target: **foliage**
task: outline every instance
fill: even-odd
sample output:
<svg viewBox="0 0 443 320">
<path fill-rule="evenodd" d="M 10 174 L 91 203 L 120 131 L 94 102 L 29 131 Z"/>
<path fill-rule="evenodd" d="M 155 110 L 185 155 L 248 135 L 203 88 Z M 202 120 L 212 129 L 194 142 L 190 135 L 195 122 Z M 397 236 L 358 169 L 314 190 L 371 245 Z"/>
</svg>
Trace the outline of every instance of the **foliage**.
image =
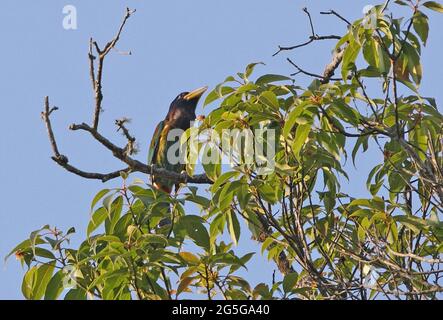
<svg viewBox="0 0 443 320">
<path fill-rule="evenodd" d="M 276 130 L 275 171 L 262 173 L 258 162 L 246 163 L 239 153 L 235 165 L 227 170 L 219 163 L 204 166 L 205 173 L 214 182 L 207 193 L 195 187 L 183 187 L 177 195 L 170 196 L 139 183 L 100 191 L 93 199 L 86 240 L 77 249 L 67 248 L 74 229 L 64 233 L 46 226 L 32 233 L 30 237 L 11 251 L 28 267 L 22 286 L 23 295 L 30 299 L 54 299 L 61 295 L 63 282 L 74 273 L 75 286 L 66 293 L 65 299 L 83 299 L 90 297 L 105 299 L 162 299 L 179 298 L 189 291 L 208 298 L 245 299 L 297 298 L 302 299 L 372 299 L 381 297 L 419 299 L 435 299 L 443 290 L 441 279 L 443 224 L 440 220 L 443 210 L 443 115 L 439 112 L 434 99 L 420 96 L 419 89 L 423 74 L 420 58 L 429 33 L 427 10 L 443 11 L 443 6 L 435 2 L 395 1 L 395 5 L 411 7 L 412 15 L 407 21 L 387 15 L 384 6 L 376 6 L 377 18 L 375 29 L 365 27 L 362 19 L 355 21 L 336 45 L 337 52 L 342 52 L 341 79 L 333 82 L 319 76 L 306 88 L 298 86 L 287 76 L 269 74 L 250 80 L 256 64 L 249 65 L 244 72 L 227 78 L 206 97 L 205 105 L 218 103 L 198 128 L 202 133 L 210 128 L 221 135 L 226 128 Z M 268 284 L 261 283 L 253 287 L 238 274 L 255 252 L 242 256 L 237 256 L 232 247 L 249 234 L 256 240 L 263 255 L 276 262 L 284 280 Z M 369 149 L 380 154 L 380 161 L 367 176 L 367 187 L 371 196 L 363 199 L 341 191 L 341 181 L 346 180 L 352 185 L 352 177 L 348 177 L 346 161 L 351 160 L 358 169 L 358 160 Z M 214 146 L 202 140 L 197 147 L 222 157 L 219 140 Z M 186 202 L 200 209 L 200 214 L 185 213 Z M 160 222 L 168 215 L 172 223 L 164 225 Z M 222 237 L 226 230 L 230 236 L 229 244 Z M 189 175 L 196 168 L 188 166 Z"/>
</svg>

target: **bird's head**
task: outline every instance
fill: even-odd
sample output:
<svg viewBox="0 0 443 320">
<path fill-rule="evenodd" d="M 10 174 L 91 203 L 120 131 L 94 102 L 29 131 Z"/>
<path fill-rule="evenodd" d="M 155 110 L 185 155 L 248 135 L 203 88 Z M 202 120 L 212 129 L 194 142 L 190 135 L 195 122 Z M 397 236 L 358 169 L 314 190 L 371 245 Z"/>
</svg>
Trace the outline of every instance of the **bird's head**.
<svg viewBox="0 0 443 320">
<path fill-rule="evenodd" d="M 183 92 L 178 95 L 172 103 L 171 106 L 175 109 L 187 109 L 191 111 L 195 111 L 198 102 L 201 97 L 207 89 L 208 87 L 205 86 L 194 90 L 190 92 Z"/>
</svg>

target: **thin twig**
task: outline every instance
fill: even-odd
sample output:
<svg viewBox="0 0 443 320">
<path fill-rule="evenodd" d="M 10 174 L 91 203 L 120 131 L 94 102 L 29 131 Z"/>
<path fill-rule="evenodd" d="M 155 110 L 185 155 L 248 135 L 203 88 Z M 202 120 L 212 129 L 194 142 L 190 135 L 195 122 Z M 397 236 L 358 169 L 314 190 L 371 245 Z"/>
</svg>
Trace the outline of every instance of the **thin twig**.
<svg viewBox="0 0 443 320">
<path fill-rule="evenodd" d="M 343 21 L 349 26 L 351 25 L 351 22 L 345 18 L 341 15 L 337 13 L 337 12 L 333 10 L 328 10 L 330 11 L 326 11 L 320 12 L 320 14 L 325 15 L 334 15 L 339 18 L 339 19 Z"/>
<path fill-rule="evenodd" d="M 334 35 L 318 36 L 315 32 L 313 21 L 310 13 L 307 8 L 303 8 L 303 12 L 305 12 L 308 17 L 311 31 L 311 35 L 309 36 L 309 40 L 301 44 L 296 45 L 292 46 L 278 46 L 278 51 L 273 54 L 273 56 L 274 56 L 278 55 L 281 51 L 285 51 L 292 50 L 309 45 L 310 44 L 315 41 L 326 40 L 340 40 L 341 38 L 340 36 Z"/>
<path fill-rule="evenodd" d="M 110 51 L 110 50 L 114 48 L 118 41 L 126 23 L 129 18 L 135 11 L 128 8 L 126 8 L 126 13 L 115 37 L 111 41 L 107 43 L 103 50 L 101 50 L 97 42 L 90 39 L 89 60 L 90 58 L 90 70 L 91 78 L 93 82 L 93 87 L 95 94 L 95 105 L 93 119 L 93 127 L 96 131 L 98 129 L 99 121 L 100 114 L 102 110 L 102 106 L 101 108 L 103 98 L 102 87 L 103 65 L 105 58 Z M 92 45 L 94 45 L 98 55 L 98 61 L 97 72 L 94 76 L 94 62 L 95 58 L 92 53 Z"/>
<path fill-rule="evenodd" d="M 306 71 L 304 70 L 293 62 L 290 58 L 287 58 L 287 61 L 299 71 L 295 73 L 292 73 L 291 76 L 293 76 L 300 73 L 313 77 L 318 78 L 324 81 L 327 79 L 324 76 Z M 339 78 L 329 78 L 329 80 L 337 81 L 341 81 L 343 79 Z"/>
</svg>

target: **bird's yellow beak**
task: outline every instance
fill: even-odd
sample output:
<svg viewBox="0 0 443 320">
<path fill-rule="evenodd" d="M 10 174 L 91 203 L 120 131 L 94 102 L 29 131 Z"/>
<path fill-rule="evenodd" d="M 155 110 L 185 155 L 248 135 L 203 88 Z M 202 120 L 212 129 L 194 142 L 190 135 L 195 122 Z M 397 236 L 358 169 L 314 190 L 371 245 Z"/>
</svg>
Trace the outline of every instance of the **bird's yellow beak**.
<svg viewBox="0 0 443 320">
<path fill-rule="evenodd" d="M 196 98 L 200 98 L 208 88 L 209 87 L 205 86 L 194 90 L 190 92 L 185 96 L 184 97 L 185 100 L 190 100 Z"/>
</svg>

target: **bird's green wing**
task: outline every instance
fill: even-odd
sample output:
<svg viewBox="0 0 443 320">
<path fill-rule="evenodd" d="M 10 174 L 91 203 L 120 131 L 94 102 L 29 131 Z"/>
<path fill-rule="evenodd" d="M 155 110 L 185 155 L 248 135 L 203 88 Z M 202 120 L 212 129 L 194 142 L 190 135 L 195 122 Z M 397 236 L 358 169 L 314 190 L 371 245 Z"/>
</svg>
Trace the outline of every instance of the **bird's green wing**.
<svg viewBox="0 0 443 320">
<path fill-rule="evenodd" d="M 155 158 L 158 151 L 160 140 L 161 134 L 165 126 L 165 121 L 161 121 L 157 126 L 154 132 L 150 145 L 148 153 L 148 162 L 147 160 L 148 165 L 150 165 L 154 164 Z"/>
</svg>

